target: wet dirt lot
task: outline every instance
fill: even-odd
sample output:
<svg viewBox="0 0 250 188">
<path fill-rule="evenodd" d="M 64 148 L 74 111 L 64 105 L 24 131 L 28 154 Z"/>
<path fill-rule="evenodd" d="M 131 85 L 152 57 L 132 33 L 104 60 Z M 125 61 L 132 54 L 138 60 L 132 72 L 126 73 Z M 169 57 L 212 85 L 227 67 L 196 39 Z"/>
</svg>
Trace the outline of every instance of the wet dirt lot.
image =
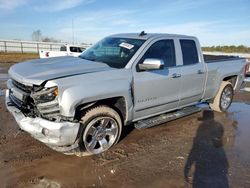
<svg viewBox="0 0 250 188">
<path fill-rule="evenodd" d="M 105 153 L 100 155 L 84 157 L 68 156 L 62 154 L 54 151 L 32 138 L 26 133 L 20 132 L 13 118 L 7 111 L 4 104 L 4 96 L 0 90 L 0 187 L 108 187 L 172 187 L 229 187 L 250 187 L 250 93 L 237 93 L 234 101 L 227 113 L 214 113 L 208 110 L 149 129 L 140 131 L 132 128 L 127 129 L 123 139 L 114 147 Z M 8 65 L 0 65 L 0 89 L 4 89 L 7 76 Z"/>
</svg>

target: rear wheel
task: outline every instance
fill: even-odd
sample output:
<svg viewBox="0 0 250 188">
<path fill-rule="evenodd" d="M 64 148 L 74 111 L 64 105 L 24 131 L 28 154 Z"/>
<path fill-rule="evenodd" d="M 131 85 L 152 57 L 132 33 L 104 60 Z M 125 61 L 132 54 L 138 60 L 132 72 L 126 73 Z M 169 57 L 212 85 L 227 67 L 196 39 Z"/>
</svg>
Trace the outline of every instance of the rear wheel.
<svg viewBox="0 0 250 188">
<path fill-rule="evenodd" d="M 224 112 L 228 109 L 232 102 L 233 98 L 234 90 L 233 92 L 233 87 L 231 83 L 227 81 L 223 81 L 218 92 L 213 101 L 209 105 L 212 110 L 219 112 Z"/>
<path fill-rule="evenodd" d="M 82 150 L 85 150 L 91 154 L 98 154 L 104 152 L 117 143 L 120 137 L 122 129 L 122 124 L 121 119 L 118 113 L 113 109 L 107 106 L 102 105 L 104 106 L 98 106 L 89 110 L 82 118 L 83 126 L 82 124 L 83 128 L 80 134 L 80 137 L 79 144 Z"/>
</svg>

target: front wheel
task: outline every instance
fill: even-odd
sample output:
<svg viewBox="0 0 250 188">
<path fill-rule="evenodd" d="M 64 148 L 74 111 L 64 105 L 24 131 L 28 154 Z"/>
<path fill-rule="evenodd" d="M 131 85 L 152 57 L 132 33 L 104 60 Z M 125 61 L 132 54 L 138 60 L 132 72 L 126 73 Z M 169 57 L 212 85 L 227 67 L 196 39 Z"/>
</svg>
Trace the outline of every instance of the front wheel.
<svg viewBox="0 0 250 188">
<path fill-rule="evenodd" d="M 220 112 L 224 112 L 228 109 L 232 102 L 234 93 L 232 84 L 231 83 L 227 81 L 223 81 L 221 85 L 219 90 L 214 99 L 211 103 L 209 103 L 210 108 L 215 111 Z"/>
<path fill-rule="evenodd" d="M 85 150 L 91 154 L 98 154 L 104 152 L 117 143 L 120 137 L 122 129 L 122 122 L 120 117 L 118 113 L 113 109 L 107 106 L 101 105 L 103 106 L 98 106 L 93 108 L 86 112 L 87 113 L 83 116 L 81 120 L 83 124 L 83 127 L 80 133 L 79 145 L 82 150 Z"/>
</svg>

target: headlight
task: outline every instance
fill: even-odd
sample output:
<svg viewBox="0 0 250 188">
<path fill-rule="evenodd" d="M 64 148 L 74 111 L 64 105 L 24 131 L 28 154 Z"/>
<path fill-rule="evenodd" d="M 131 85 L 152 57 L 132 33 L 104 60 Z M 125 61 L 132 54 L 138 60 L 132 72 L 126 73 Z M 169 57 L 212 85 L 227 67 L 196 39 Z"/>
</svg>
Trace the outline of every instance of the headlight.
<svg viewBox="0 0 250 188">
<path fill-rule="evenodd" d="M 55 99 L 58 95 L 58 88 L 56 87 L 52 87 L 54 88 L 45 88 L 38 92 L 33 93 L 32 96 L 32 97 L 36 103 L 44 103 L 49 102 L 55 100 Z"/>
</svg>

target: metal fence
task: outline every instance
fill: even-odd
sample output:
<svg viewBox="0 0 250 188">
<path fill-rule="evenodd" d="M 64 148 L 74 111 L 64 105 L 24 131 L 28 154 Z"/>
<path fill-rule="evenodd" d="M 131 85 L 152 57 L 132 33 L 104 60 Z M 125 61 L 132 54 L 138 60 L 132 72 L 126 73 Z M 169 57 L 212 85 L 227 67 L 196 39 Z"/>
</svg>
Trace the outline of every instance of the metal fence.
<svg viewBox="0 0 250 188">
<path fill-rule="evenodd" d="M 8 40 L 0 40 L 0 52 L 8 52 L 27 53 L 39 53 L 40 50 L 44 50 L 59 51 L 61 46 L 66 44 L 64 43 L 60 43 L 42 42 L 26 41 Z M 84 44 L 80 46 L 87 47 L 90 45 L 86 44 Z"/>
</svg>

